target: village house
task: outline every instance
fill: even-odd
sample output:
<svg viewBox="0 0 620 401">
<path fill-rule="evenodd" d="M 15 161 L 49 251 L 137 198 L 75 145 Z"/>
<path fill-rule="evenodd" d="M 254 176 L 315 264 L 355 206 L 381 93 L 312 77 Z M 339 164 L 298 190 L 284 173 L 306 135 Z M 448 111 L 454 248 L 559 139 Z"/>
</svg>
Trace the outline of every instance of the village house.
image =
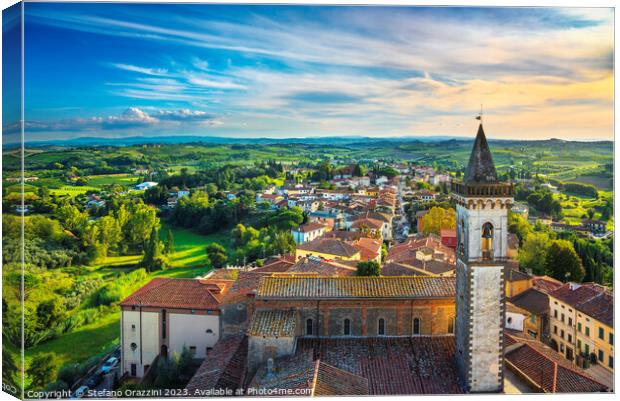
<svg viewBox="0 0 620 401">
<path fill-rule="evenodd" d="M 180 354 L 185 346 L 194 358 L 204 358 L 220 337 L 219 304 L 232 284 L 231 280 L 176 279 L 167 278 L 155 278 L 121 302 L 121 351 L 122 373 L 134 377 L 143 377 L 157 357 L 167 357 L 175 353 Z"/>
<path fill-rule="evenodd" d="M 550 310 L 551 340 L 552 347 L 567 359 L 581 366 L 586 366 L 590 364 L 597 364 L 613 373 L 614 365 L 613 295 L 608 289 L 597 284 L 589 283 L 580 284 L 572 283 L 567 283 L 549 293 Z"/>
<path fill-rule="evenodd" d="M 320 237 L 297 246 L 295 251 L 296 261 L 304 257 L 314 256 L 326 259 L 355 260 L 361 260 L 360 250 L 359 250 L 345 241 L 335 238 L 326 238 Z"/>
<path fill-rule="evenodd" d="M 291 232 L 296 243 L 299 245 L 309 241 L 311 241 L 323 235 L 326 231 L 327 227 L 321 223 L 315 222 L 309 222 L 292 229 Z"/>
</svg>

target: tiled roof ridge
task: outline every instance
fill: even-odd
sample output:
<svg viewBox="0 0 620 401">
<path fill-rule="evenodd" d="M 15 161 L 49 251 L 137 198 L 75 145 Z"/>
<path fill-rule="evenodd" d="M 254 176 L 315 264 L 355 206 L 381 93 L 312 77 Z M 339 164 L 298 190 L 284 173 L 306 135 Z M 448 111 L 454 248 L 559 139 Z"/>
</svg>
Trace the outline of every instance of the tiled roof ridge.
<svg viewBox="0 0 620 401">
<path fill-rule="evenodd" d="M 532 340 L 522 337 L 513 336 L 509 334 L 505 334 L 510 337 L 515 341 L 524 343 L 533 351 L 541 356 L 545 359 L 554 364 L 554 393 L 557 380 L 557 375 L 558 367 L 568 370 L 586 379 L 596 382 L 597 384 L 604 385 L 594 378 L 583 372 L 580 372 L 576 366 L 572 366 L 569 364 L 563 365 L 559 365 L 557 361 L 551 359 L 550 357 L 534 347 L 529 344 L 532 343 L 539 345 L 545 346 L 545 345 L 536 340 Z"/>
<path fill-rule="evenodd" d="M 323 279 L 321 280 L 330 279 L 344 279 L 342 280 L 359 279 L 363 280 L 366 279 L 378 279 L 382 280 L 395 279 L 433 279 L 435 280 L 440 279 L 453 280 L 455 277 L 429 276 L 409 276 L 405 275 L 399 276 L 339 276 L 335 275 L 329 276 L 313 276 L 311 277 L 305 276 L 285 275 L 287 276 L 279 275 L 276 273 L 266 273 L 266 278 L 273 277 L 291 279 Z M 413 266 L 398 262 L 390 262 L 393 263 L 409 266 L 407 267 L 413 267 Z M 331 264 L 334 264 L 334 262 L 327 262 Z"/>
<path fill-rule="evenodd" d="M 127 302 L 135 301 L 139 301 L 139 297 L 149 291 L 160 286 L 165 284 L 173 278 L 161 277 L 155 277 L 153 279 L 120 302 L 121 305 Z"/>
</svg>

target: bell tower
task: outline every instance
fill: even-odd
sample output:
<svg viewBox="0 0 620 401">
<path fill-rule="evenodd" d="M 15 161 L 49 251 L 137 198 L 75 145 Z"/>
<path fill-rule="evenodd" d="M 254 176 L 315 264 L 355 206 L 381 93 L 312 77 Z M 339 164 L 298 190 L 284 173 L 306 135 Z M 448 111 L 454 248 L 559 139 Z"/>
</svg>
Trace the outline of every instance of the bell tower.
<svg viewBox="0 0 620 401">
<path fill-rule="evenodd" d="M 507 253 L 508 212 L 513 202 L 513 188 L 511 184 L 499 181 L 482 125 L 480 124 L 463 180 L 452 182 L 452 192 L 457 204 L 457 269 L 456 328 L 455 332 L 456 344 L 456 359 L 461 381 L 469 392 L 503 392 L 504 363 L 503 358 L 503 336 L 505 308 L 504 271 Z"/>
</svg>

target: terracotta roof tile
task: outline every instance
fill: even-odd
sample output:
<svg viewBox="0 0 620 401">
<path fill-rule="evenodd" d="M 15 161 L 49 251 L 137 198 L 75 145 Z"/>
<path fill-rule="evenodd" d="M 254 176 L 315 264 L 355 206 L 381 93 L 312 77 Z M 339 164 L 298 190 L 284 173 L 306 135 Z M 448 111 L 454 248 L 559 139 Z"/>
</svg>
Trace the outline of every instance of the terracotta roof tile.
<svg viewBox="0 0 620 401">
<path fill-rule="evenodd" d="M 200 390 L 227 389 L 234 391 L 242 387 L 242 383 L 244 375 L 248 348 L 248 341 L 246 336 L 233 336 L 218 341 L 209 353 L 199 368 L 186 387 L 189 392 L 189 396 L 205 396 L 196 392 Z"/>
<path fill-rule="evenodd" d="M 351 257 L 360 252 L 355 247 L 339 239 L 327 238 L 317 238 L 317 239 L 304 243 L 298 246 L 297 249 L 344 257 Z"/>
<path fill-rule="evenodd" d="M 132 294 L 120 303 L 121 306 L 146 306 L 168 308 L 193 309 L 216 309 L 227 289 L 231 286 L 233 282 L 229 280 L 212 280 L 168 278 L 155 278 Z"/>
<path fill-rule="evenodd" d="M 529 340 L 522 337 L 505 334 L 508 338 L 505 356 L 506 363 L 509 368 L 519 374 L 524 376 L 545 392 L 550 393 L 589 392 L 601 392 L 608 391 L 607 387 L 597 381 L 571 362 L 567 360 L 549 347 L 535 340 Z"/>
<path fill-rule="evenodd" d="M 509 299 L 509 301 L 518 307 L 526 310 L 538 316 L 545 314 L 549 312 L 549 299 L 547 294 L 535 288 L 531 288 Z"/>
<path fill-rule="evenodd" d="M 290 337 L 294 336 L 296 326 L 297 316 L 295 311 L 283 310 L 257 310 L 254 314 L 247 333 L 251 336 L 282 337 Z"/>
<path fill-rule="evenodd" d="M 447 298 L 455 296 L 455 277 L 361 277 L 353 276 L 351 277 L 264 277 L 261 281 L 257 296 L 261 298 L 323 299 L 338 298 L 403 298 L 407 299 L 424 298 Z"/>
</svg>

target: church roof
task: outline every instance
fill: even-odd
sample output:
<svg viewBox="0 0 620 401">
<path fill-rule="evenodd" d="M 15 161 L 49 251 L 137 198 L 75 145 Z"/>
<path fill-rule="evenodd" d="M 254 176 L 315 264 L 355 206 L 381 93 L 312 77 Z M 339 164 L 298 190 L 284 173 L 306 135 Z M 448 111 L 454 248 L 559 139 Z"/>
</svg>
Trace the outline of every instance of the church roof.
<svg viewBox="0 0 620 401">
<path fill-rule="evenodd" d="M 466 168 L 464 180 L 465 183 L 493 183 L 498 181 L 497 174 L 482 125 L 480 123 L 478 130 L 467 168 Z"/>
</svg>

